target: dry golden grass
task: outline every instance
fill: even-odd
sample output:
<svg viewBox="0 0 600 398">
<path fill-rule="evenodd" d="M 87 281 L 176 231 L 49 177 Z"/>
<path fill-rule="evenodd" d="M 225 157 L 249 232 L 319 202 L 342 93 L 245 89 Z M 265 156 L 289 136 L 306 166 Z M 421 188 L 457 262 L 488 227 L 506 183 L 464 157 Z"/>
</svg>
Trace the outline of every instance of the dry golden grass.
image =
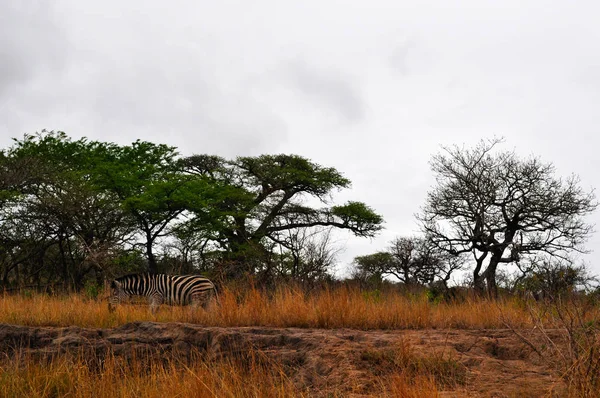
<svg viewBox="0 0 600 398">
<path fill-rule="evenodd" d="M 281 365 L 260 352 L 251 350 L 226 359 L 209 360 L 197 352 L 189 359 L 183 360 L 166 356 L 129 357 L 115 356 L 109 353 L 104 357 L 64 354 L 44 359 L 31 357 L 26 354 L 18 354 L 0 359 L 0 397 L 128 397 L 307 397 L 311 396 L 346 397 L 351 390 L 362 396 L 369 394 L 380 397 L 438 397 L 438 387 L 452 390 L 464 383 L 466 369 L 453 359 L 437 356 L 429 358 L 416 355 L 410 345 L 403 343 L 394 349 L 379 350 L 365 350 L 362 359 L 370 365 L 374 383 L 367 389 L 360 385 L 353 385 L 352 381 L 320 391 L 295 386 Z"/>
<path fill-rule="evenodd" d="M 216 362 L 210 362 L 200 359 L 192 365 L 180 364 L 176 360 L 160 361 L 155 359 L 126 361 L 122 358 L 110 356 L 100 363 L 91 364 L 83 359 L 62 356 L 47 363 L 27 358 L 17 358 L 0 363 L 0 396 L 5 397 L 130 397 L 293 397 L 305 395 L 296 389 L 277 365 L 258 360 L 253 356 L 239 360 L 223 360 Z"/>
<path fill-rule="evenodd" d="M 375 295 L 346 287 L 307 294 L 293 288 L 282 288 L 270 295 L 253 288 L 242 294 L 226 289 L 220 294 L 218 306 L 209 312 L 199 309 L 195 311 L 188 307 L 162 305 L 157 314 L 152 314 L 146 304 L 121 304 L 115 313 L 108 313 L 107 300 L 89 300 L 80 295 L 58 296 L 35 295 L 31 297 L 15 295 L 5 295 L 0 301 L 0 323 L 41 326 L 115 327 L 133 321 L 187 322 L 210 326 L 260 326 L 314 328 L 398 329 L 456 328 L 460 329 L 505 328 L 507 324 L 514 328 L 532 327 L 531 308 L 517 299 L 509 299 L 492 302 L 485 300 L 469 299 L 460 303 L 430 303 L 425 296 L 407 296 L 396 293 L 379 294 Z M 600 309 L 588 314 L 591 320 L 600 318 Z"/>
<path fill-rule="evenodd" d="M 122 304 L 115 313 L 109 313 L 106 300 L 89 300 L 82 295 L 60 296 L 35 295 L 28 297 L 17 295 L 5 295 L 0 298 L 0 323 L 34 326 L 71 326 L 111 328 L 135 321 L 186 322 L 209 326 L 259 326 L 313 328 L 394 329 L 444 329 L 449 328 L 470 329 L 523 328 L 564 326 L 557 319 L 557 313 L 542 304 L 530 303 L 526 305 L 520 299 L 506 299 L 495 302 L 471 299 L 458 303 L 430 303 L 426 296 L 362 292 L 357 289 L 344 287 L 308 294 L 294 288 L 281 288 L 271 295 L 255 289 L 242 292 L 226 289 L 220 293 L 219 304 L 210 311 L 193 310 L 189 307 L 163 306 L 153 315 L 147 305 Z M 109 356 L 100 366 L 82 358 L 58 357 L 48 363 L 18 356 L 0 361 L 0 397 L 51 397 L 64 396 L 77 397 L 98 396 L 139 397 L 191 396 L 198 397 L 281 397 L 310 396 L 315 392 L 298 390 L 278 364 L 260 359 L 260 353 L 251 353 L 241 360 L 222 360 L 210 363 L 201 358 L 185 364 L 173 359 L 124 362 L 123 358 Z M 362 359 L 373 364 L 376 396 L 389 397 L 439 397 L 438 388 L 445 391 L 460 389 L 465 377 L 465 369 L 452 359 L 444 357 L 420 358 L 406 345 L 392 351 L 365 352 Z M 584 323 L 600 318 L 600 308 L 596 305 L 580 319 Z M 342 392 L 328 391 L 327 396 L 345 396 Z M 578 361 L 586 365 L 590 363 L 583 355 Z M 585 379 L 586 387 L 593 384 Z"/>
<path fill-rule="evenodd" d="M 467 368 L 455 359 L 439 354 L 427 357 L 416 355 L 412 346 L 402 339 L 394 349 L 368 349 L 362 352 L 361 360 L 367 363 L 373 373 L 379 376 L 383 382 L 382 391 L 390 396 L 399 397 L 435 397 L 439 395 L 438 388 L 446 390 L 455 390 L 466 383 L 467 373 Z"/>
<path fill-rule="evenodd" d="M 127 361 L 119 357 L 110 356 L 98 363 L 91 364 L 84 359 L 65 356 L 57 357 L 49 362 L 42 362 L 25 357 L 18 357 L 0 362 L 0 397 L 37 397 L 41 398 L 58 397 L 119 397 L 123 398 L 132 397 L 233 397 L 308 397 L 317 394 L 330 397 L 345 397 L 348 391 L 302 391 L 295 387 L 279 365 L 257 354 L 240 360 L 224 360 L 210 362 L 200 359 L 192 365 L 179 363 L 175 360 L 161 361 L 156 359 Z M 421 372 L 396 370 L 376 379 L 375 385 L 371 391 L 374 397 L 438 397 L 438 384 L 431 370 L 421 368 Z M 364 390 L 359 395 L 366 395 Z"/>
</svg>

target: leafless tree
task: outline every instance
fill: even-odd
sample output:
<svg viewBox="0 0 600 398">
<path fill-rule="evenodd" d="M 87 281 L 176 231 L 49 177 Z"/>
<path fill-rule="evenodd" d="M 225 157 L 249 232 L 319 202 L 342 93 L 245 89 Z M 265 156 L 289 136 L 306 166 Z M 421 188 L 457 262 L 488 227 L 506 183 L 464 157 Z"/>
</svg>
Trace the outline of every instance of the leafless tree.
<svg viewBox="0 0 600 398">
<path fill-rule="evenodd" d="M 521 158 L 511 151 L 495 151 L 496 147 L 504 140 L 496 138 L 482 142 L 470 149 L 457 146 L 445 147 L 442 152 L 434 156 L 430 163 L 438 184 L 428 193 L 425 205 L 417 216 L 425 233 L 437 247 L 451 254 L 471 253 L 476 261 L 473 276 L 474 287 L 480 292 L 486 290 L 492 296 L 497 295 L 496 274 L 499 265 L 514 262 L 525 256 L 543 252 L 552 256 L 565 258 L 570 251 L 585 251 L 583 245 L 593 228 L 583 219 L 598 206 L 593 191 L 584 191 L 577 176 L 572 175 L 565 179 L 556 177 L 553 164 L 544 163 L 535 157 Z"/>
<path fill-rule="evenodd" d="M 305 286 L 306 287 L 316 281 L 326 279 L 329 277 L 334 266 L 340 249 L 335 246 L 331 232 L 331 228 L 314 228 L 310 229 L 300 229 L 284 231 L 276 236 L 275 239 L 279 246 L 281 253 L 278 269 L 280 276 L 288 278 Z"/>
</svg>

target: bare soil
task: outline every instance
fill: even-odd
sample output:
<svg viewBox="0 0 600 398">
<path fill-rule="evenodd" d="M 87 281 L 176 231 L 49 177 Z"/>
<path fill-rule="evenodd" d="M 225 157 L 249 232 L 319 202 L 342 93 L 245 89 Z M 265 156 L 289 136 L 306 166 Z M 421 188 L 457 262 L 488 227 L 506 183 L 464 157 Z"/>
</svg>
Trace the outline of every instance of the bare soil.
<svg viewBox="0 0 600 398">
<path fill-rule="evenodd" d="M 204 327 L 192 324 L 170 323 L 136 322 L 112 329 L 101 329 L 70 327 L 32 327 L 0 324 L 0 352 L 5 359 L 25 354 L 39 361 L 67 354 L 83 355 L 92 363 L 101 361 L 107 353 L 128 358 L 136 356 L 190 361 L 197 352 L 209 359 L 223 358 L 254 352 L 278 363 L 298 388 L 322 396 L 334 391 L 349 396 L 376 396 L 381 386 L 381 378 L 385 376 L 386 363 L 378 364 L 376 358 L 386 358 L 372 354 L 396 349 L 401 344 L 408 344 L 414 354 L 423 357 L 453 359 L 467 370 L 463 384 L 443 389 L 441 396 L 507 397 L 556 396 L 564 395 L 564 387 L 554 360 L 547 350 L 540 355 L 527 343 L 510 330 L 376 330 L 275 328 L 263 327 Z M 518 331 L 537 348 L 542 350 L 549 345 L 546 337 L 535 331 Z M 545 332 L 556 343 L 563 344 L 564 338 L 560 330 Z"/>
</svg>

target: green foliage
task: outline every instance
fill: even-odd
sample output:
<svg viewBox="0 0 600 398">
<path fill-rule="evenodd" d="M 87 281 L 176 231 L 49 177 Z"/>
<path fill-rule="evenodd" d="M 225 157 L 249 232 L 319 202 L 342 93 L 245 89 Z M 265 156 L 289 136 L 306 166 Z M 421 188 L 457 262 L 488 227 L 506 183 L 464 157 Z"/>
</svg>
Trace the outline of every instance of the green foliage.
<svg viewBox="0 0 600 398">
<path fill-rule="evenodd" d="M 369 255 L 357 256 L 354 261 L 359 265 L 365 270 L 373 274 L 382 274 L 387 267 L 393 262 L 393 257 L 391 253 L 387 252 L 377 252 Z"/>
<path fill-rule="evenodd" d="M 381 292 L 378 288 L 374 290 L 368 291 L 363 291 L 362 294 L 364 300 L 370 302 L 378 303 L 381 301 L 382 297 Z"/>
<path fill-rule="evenodd" d="M 111 269 L 113 276 L 122 275 L 133 273 L 145 272 L 147 267 L 144 260 L 143 255 L 139 250 L 129 250 L 127 251 L 121 251 L 112 258 L 112 262 Z"/>
<path fill-rule="evenodd" d="M 439 304 L 444 301 L 444 295 L 439 289 L 433 288 L 427 290 L 426 295 L 429 302 L 435 304 Z"/>
<path fill-rule="evenodd" d="M 201 234 L 210 238 L 223 249 L 230 260 L 240 264 L 240 271 L 252 272 L 257 268 L 250 263 L 257 261 L 268 261 L 273 245 L 285 250 L 294 246 L 291 232 L 316 227 L 334 227 L 348 230 L 359 236 L 374 236 L 381 228 L 382 218 L 366 205 L 359 202 L 350 202 L 346 205 L 320 209 L 306 205 L 306 198 L 313 197 L 326 204 L 334 190 L 350 187 L 350 182 L 335 169 L 323 167 L 297 155 L 266 155 L 255 157 L 240 157 L 231 161 L 209 155 L 197 155 L 184 159 L 185 170 L 190 174 L 207 177 L 223 185 L 221 193 L 227 192 L 227 197 L 217 197 L 208 206 L 208 211 L 217 222 L 213 223 L 190 221 L 198 233 L 205 227 Z M 259 256 L 251 258 L 247 255 L 250 249 Z M 207 214 L 205 210 L 196 214 L 201 217 Z M 270 264 L 265 264 L 266 269 L 274 269 Z"/>
<path fill-rule="evenodd" d="M 256 157 L 239 157 L 235 162 L 239 168 L 241 176 L 248 178 L 251 185 L 259 186 L 265 184 L 272 190 L 280 190 L 284 191 L 293 190 L 310 194 L 320 198 L 329 194 L 331 190 L 349 187 L 350 181 L 342 176 L 335 168 L 325 168 L 311 162 L 307 159 L 296 155 L 282 155 L 264 155 Z"/>
<path fill-rule="evenodd" d="M 362 202 L 349 202 L 341 206 L 333 206 L 330 213 L 341 220 L 341 224 L 337 223 L 340 227 L 351 229 L 357 236 L 372 237 L 382 228 L 383 218 Z"/>
<path fill-rule="evenodd" d="M 102 286 L 101 286 L 95 281 L 90 280 L 85 283 L 84 289 L 86 297 L 90 299 L 95 300 L 97 299 L 102 289 Z"/>
<path fill-rule="evenodd" d="M 0 153 L 0 210 L 5 221 L 0 227 L 0 236 L 5 253 L 0 264 L 0 274 L 7 274 L 9 283 L 19 285 L 20 279 L 33 275 L 50 283 L 74 283 L 77 289 L 87 289 L 86 280 L 99 280 L 107 275 L 159 269 L 159 261 L 154 253 L 158 245 L 169 251 L 168 238 L 175 237 L 178 242 L 186 242 L 181 261 L 173 259 L 164 263 L 185 265 L 186 269 L 204 269 L 219 263 L 237 264 L 230 273 L 274 272 L 273 262 L 287 257 L 274 255 L 276 248 L 282 255 L 292 247 L 289 232 L 321 226 L 347 229 L 359 236 L 372 236 L 381 228 L 382 218 L 365 205 L 357 202 L 320 209 L 306 205 L 305 200 L 312 196 L 326 205 L 333 191 L 349 187 L 351 182 L 334 168 L 323 167 L 297 155 L 267 155 L 227 160 L 217 156 L 203 155 L 181 158 L 175 147 L 138 140 L 128 145 L 69 137 L 63 132 L 44 131 L 13 140 L 13 145 Z M 141 246 L 146 258 L 145 262 L 138 256 Z M 293 260 L 298 264 L 315 265 L 310 262 Z"/>
</svg>

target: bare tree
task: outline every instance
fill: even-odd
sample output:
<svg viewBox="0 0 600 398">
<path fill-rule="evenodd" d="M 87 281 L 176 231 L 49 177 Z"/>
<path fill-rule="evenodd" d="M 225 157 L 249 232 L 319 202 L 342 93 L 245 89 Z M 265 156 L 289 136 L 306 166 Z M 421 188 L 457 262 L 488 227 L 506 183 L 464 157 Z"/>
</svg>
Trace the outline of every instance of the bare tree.
<svg viewBox="0 0 600 398">
<path fill-rule="evenodd" d="M 286 278 L 290 278 L 295 281 L 300 283 L 306 287 L 316 281 L 328 279 L 330 276 L 337 259 L 340 249 L 336 247 L 332 239 L 331 228 L 311 228 L 309 229 L 298 229 L 285 231 L 272 238 L 278 245 L 281 253 L 278 268 L 279 275 Z"/>
<path fill-rule="evenodd" d="M 455 146 L 444 148 L 443 152 L 434 156 L 430 163 L 437 180 L 437 186 L 429 192 L 425 205 L 418 217 L 423 230 L 437 247 L 451 254 L 471 253 L 475 260 L 473 279 L 474 286 L 480 293 L 486 289 L 491 296 L 497 295 L 496 274 L 499 264 L 512 263 L 527 255 L 543 252 L 553 256 L 564 257 L 571 251 L 585 252 L 583 245 L 593 228 L 584 221 L 584 216 L 594 211 L 597 205 L 593 191 L 586 192 L 579 186 L 580 182 L 577 176 L 572 175 L 565 179 L 556 178 L 553 164 L 541 162 L 537 157 L 521 158 L 511 151 L 496 152 L 495 148 L 503 139 L 493 139 L 488 141 L 482 141 L 472 149 Z"/>
</svg>

